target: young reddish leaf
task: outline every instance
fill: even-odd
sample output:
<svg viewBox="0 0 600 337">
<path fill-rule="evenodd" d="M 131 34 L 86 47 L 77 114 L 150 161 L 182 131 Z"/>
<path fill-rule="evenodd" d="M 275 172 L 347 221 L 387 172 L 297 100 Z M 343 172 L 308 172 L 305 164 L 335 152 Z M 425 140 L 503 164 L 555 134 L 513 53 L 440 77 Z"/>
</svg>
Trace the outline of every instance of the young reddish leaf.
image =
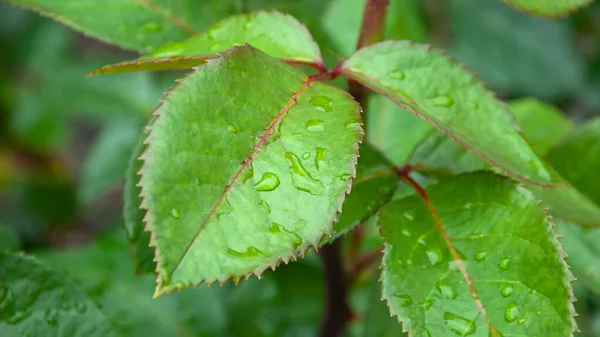
<svg viewBox="0 0 600 337">
<path fill-rule="evenodd" d="M 288 63 L 309 65 L 319 69 L 324 68 L 319 48 L 306 28 L 294 18 L 289 15 L 273 11 L 265 12 L 260 11 L 251 14 L 235 16 L 224 20 L 212 26 L 207 31 L 180 42 L 175 43 L 159 48 L 137 60 L 129 61 L 113 65 L 109 65 L 92 72 L 92 74 L 102 74 L 149 70 L 186 69 L 202 64 L 207 60 L 215 57 L 216 53 L 223 51 L 233 46 L 240 46 L 248 43 L 275 58 L 279 58 Z"/>
<path fill-rule="evenodd" d="M 290 66 L 280 62 L 249 46 L 232 48 L 197 69 L 170 93 L 156 112 L 157 118 L 150 127 L 147 149 L 141 158 L 146 162 L 141 169 L 142 207 L 148 210 L 145 219 L 152 234 L 151 245 L 156 247 L 157 269 L 159 273 L 157 295 L 176 289 L 204 282 L 208 284 L 260 274 L 266 269 L 304 254 L 309 247 L 317 245 L 324 234 L 329 234 L 354 177 L 359 143 L 363 135 L 359 107 L 348 94 L 338 89 L 318 82 L 323 76 L 309 77 Z"/>
<path fill-rule="evenodd" d="M 493 96 L 476 77 L 441 53 L 426 46 L 399 41 L 386 41 L 360 50 L 343 64 L 342 74 L 361 83 L 385 96 L 406 110 L 424 119 L 452 139 L 512 176 L 531 183 L 548 186 L 560 185 L 560 180 L 551 173 L 519 133 L 515 124 L 502 103 Z"/>
<path fill-rule="evenodd" d="M 385 242 L 382 273 L 383 297 L 387 300 L 391 313 L 398 316 L 412 336 L 508 336 L 515 335 L 540 336 L 551 332 L 552 336 L 571 336 L 577 329 L 574 318 L 572 285 L 573 278 L 564 260 L 565 256 L 544 211 L 532 193 L 503 177 L 481 172 L 475 174 L 461 175 L 437 184 L 414 196 L 385 205 L 380 215 L 381 232 Z"/>
<path fill-rule="evenodd" d="M 19 253 L 0 253 L 0 319 L 0 336 L 75 336 L 106 337 L 115 336 L 112 326 L 86 294 L 62 274 L 50 268 L 33 258 Z"/>
<path fill-rule="evenodd" d="M 534 14 L 542 16 L 549 16 L 553 17 L 567 14 L 584 6 L 590 4 L 593 0 L 503 0 L 504 2 L 521 10 Z"/>
</svg>

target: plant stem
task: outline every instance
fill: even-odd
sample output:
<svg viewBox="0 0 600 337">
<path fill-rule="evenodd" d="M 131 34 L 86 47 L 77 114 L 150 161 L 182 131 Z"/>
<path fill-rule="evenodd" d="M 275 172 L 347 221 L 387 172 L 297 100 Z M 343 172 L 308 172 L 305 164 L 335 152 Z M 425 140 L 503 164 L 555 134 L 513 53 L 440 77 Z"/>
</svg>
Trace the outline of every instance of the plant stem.
<svg viewBox="0 0 600 337">
<path fill-rule="evenodd" d="M 360 34 L 357 43 L 356 50 L 369 46 L 379 41 L 383 38 L 385 27 L 385 22 L 388 6 L 389 8 L 389 0 L 367 0 L 364 9 Z M 348 91 L 363 108 L 363 120 L 365 131 L 367 128 L 368 117 L 365 105 L 366 103 L 366 95 L 367 91 L 365 87 L 355 81 L 349 80 L 348 83 Z"/>
<path fill-rule="evenodd" d="M 335 337 L 340 335 L 346 324 L 352 317 L 352 312 L 348 302 L 348 276 L 343 264 L 342 251 L 342 241 L 338 239 L 329 245 L 323 246 L 320 251 L 320 256 L 324 266 L 327 291 L 327 305 L 324 319 L 320 333 L 320 337 Z M 357 43 L 357 50 L 363 47 L 368 46 L 382 39 L 384 34 L 385 20 L 390 0 L 366 0 L 360 34 Z M 367 118 L 365 104 L 365 94 L 366 90 L 362 85 L 349 80 L 348 85 L 350 93 L 363 108 L 363 122 L 366 128 Z M 336 78 L 338 66 L 330 72 L 332 78 Z"/>
</svg>

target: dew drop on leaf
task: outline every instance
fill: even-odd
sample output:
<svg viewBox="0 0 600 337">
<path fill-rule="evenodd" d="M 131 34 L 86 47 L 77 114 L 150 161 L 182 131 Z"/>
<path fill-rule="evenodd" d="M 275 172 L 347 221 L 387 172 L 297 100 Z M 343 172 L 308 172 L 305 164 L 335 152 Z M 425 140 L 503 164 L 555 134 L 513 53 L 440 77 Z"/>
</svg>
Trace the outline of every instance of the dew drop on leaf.
<svg viewBox="0 0 600 337">
<path fill-rule="evenodd" d="M 302 159 L 306 160 L 310 158 L 311 154 L 310 152 L 306 152 L 302 154 Z"/>
<path fill-rule="evenodd" d="M 31 310 L 27 309 L 29 310 L 15 312 L 13 315 L 5 319 L 6 322 L 11 325 L 16 324 L 20 322 L 24 319 L 31 315 Z"/>
<path fill-rule="evenodd" d="M 412 266 L 414 264 L 412 260 L 410 259 L 406 261 L 406 263 L 408 266 Z"/>
<path fill-rule="evenodd" d="M 457 298 L 457 292 L 454 287 L 442 281 L 438 281 L 435 286 L 439 293 L 448 299 L 449 299 L 453 300 Z"/>
<path fill-rule="evenodd" d="M 310 100 L 311 105 L 312 105 L 318 110 L 322 112 L 328 112 L 332 111 L 332 108 L 333 104 L 332 100 L 324 96 L 312 96 Z"/>
<path fill-rule="evenodd" d="M 444 322 L 447 328 L 451 331 L 460 336 L 467 336 L 472 334 L 476 332 L 476 324 L 472 321 L 449 312 L 444 312 Z"/>
<path fill-rule="evenodd" d="M 502 296 L 507 297 L 511 296 L 513 292 L 513 287 L 509 285 L 505 285 L 502 289 L 501 292 Z"/>
<path fill-rule="evenodd" d="M 86 304 L 78 302 L 78 303 L 75 304 L 75 308 L 76 312 L 80 313 L 84 313 L 87 309 L 87 308 Z"/>
<path fill-rule="evenodd" d="M 174 208 L 171 210 L 171 214 L 173 218 L 177 220 L 178 219 L 180 218 L 180 215 L 178 210 Z"/>
<path fill-rule="evenodd" d="M 389 74 L 389 77 L 393 79 L 400 80 L 401 80 L 405 79 L 406 75 L 404 71 L 400 70 L 394 72 Z"/>
<path fill-rule="evenodd" d="M 499 267 L 504 270 L 507 270 L 509 267 L 510 263 L 510 259 L 509 257 L 505 257 L 500 260 Z"/>
<path fill-rule="evenodd" d="M 293 183 L 296 188 L 301 191 L 307 192 L 313 195 L 322 195 L 325 189 L 324 184 L 320 180 L 314 179 L 302 164 L 299 158 L 293 153 L 287 152 L 284 157 L 288 159 L 290 165 L 289 169 L 291 174 Z"/>
<path fill-rule="evenodd" d="M 234 134 L 239 132 L 240 130 L 233 125 L 232 126 L 231 124 L 227 126 L 227 128 L 231 133 L 235 133 Z"/>
<path fill-rule="evenodd" d="M 424 307 L 427 310 L 429 310 L 432 306 L 434 302 L 432 301 L 434 300 L 425 300 L 419 304 Z"/>
<path fill-rule="evenodd" d="M 323 132 L 324 130 L 324 125 L 322 124 L 326 123 L 322 120 L 314 119 L 315 120 L 310 120 L 305 123 L 306 128 L 309 132 L 314 133 Z"/>
<path fill-rule="evenodd" d="M 159 272 L 162 282 L 163 285 L 169 285 L 171 280 L 171 275 L 167 269 L 163 266 L 159 267 Z"/>
<path fill-rule="evenodd" d="M 341 175 L 340 174 L 339 178 L 344 181 L 350 181 L 352 179 L 353 175 L 349 173 L 345 173 Z"/>
<path fill-rule="evenodd" d="M 526 320 L 524 319 L 526 318 L 522 318 L 518 320 L 517 323 L 522 325 L 523 324 L 524 324 Z"/>
<path fill-rule="evenodd" d="M 321 169 L 321 167 L 325 165 L 325 156 L 326 150 L 325 148 L 317 147 L 316 150 L 315 161 L 315 167 L 316 165 L 317 169 Z"/>
<path fill-rule="evenodd" d="M 151 22 L 144 24 L 143 27 L 144 30 L 150 32 L 158 32 L 162 30 L 162 26 L 158 23 L 154 22 Z"/>
<path fill-rule="evenodd" d="M 408 237 L 412 236 L 412 233 L 407 229 L 402 229 L 401 232 L 403 235 Z"/>
<path fill-rule="evenodd" d="M 438 248 L 432 248 L 426 250 L 426 254 L 428 258 L 430 263 L 434 266 L 435 266 L 441 263 L 444 259 L 442 251 Z"/>
<path fill-rule="evenodd" d="M 230 248 L 227 249 L 227 252 L 232 255 L 238 257 L 242 257 L 246 258 L 253 257 L 262 256 L 264 258 L 265 254 L 257 248 L 253 246 L 248 246 L 245 251 L 241 252 L 235 250 Z"/>
<path fill-rule="evenodd" d="M 403 215 L 405 218 L 411 221 L 414 220 L 414 212 L 410 211 L 406 211 L 408 212 L 404 212 Z"/>
<path fill-rule="evenodd" d="M 272 213 L 271 212 L 271 208 L 267 201 L 263 200 L 262 199 L 259 203 L 260 206 L 264 207 L 268 214 Z"/>
<path fill-rule="evenodd" d="M 443 95 L 430 99 L 429 102 L 433 105 L 443 107 L 451 107 L 454 103 L 454 101 L 452 97 L 448 95 Z"/>
<path fill-rule="evenodd" d="M 539 311 L 536 311 L 536 316 L 537 316 L 541 315 L 542 311 L 541 310 L 537 310 Z"/>
<path fill-rule="evenodd" d="M 254 186 L 257 191 L 272 191 L 276 189 L 280 184 L 280 180 L 278 176 L 276 174 L 269 172 L 265 172 L 267 173 L 264 173 L 261 179 Z"/>
<path fill-rule="evenodd" d="M 0 313 L 7 313 L 11 311 L 13 306 L 14 300 L 13 296 L 9 288 L 5 286 L 0 286 Z"/>
<path fill-rule="evenodd" d="M 281 226 L 275 222 L 272 222 L 271 226 L 269 227 L 269 231 L 274 234 L 282 232 L 281 231 Z"/>
<path fill-rule="evenodd" d="M 513 322 L 516 320 L 519 313 L 519 308 L 517 303 L 513 301 L 509 303 L 504 312 L 504 316 L 507 322 Z"/>
<path fill-rule="evenodd" d="M 477 261 L 481 261 L 485 260 L 486 257 L 488 253 L 484 251 L 480 251 L 482 252 L 478 252 L 475 256 L 475 258 Z"/>
<path fill-rule="evenodd" d="M 361 125 L 362 123 L 360 119 L 350 119 L 345 122 L 345 126 L 346 128 L 351 130 L 360 131 L 361 129 Z"/>
<path fill-rule="evenodd" d="M 58 314 L 56 310 L 48 308 L 46 308 L 44 312 L 44 318 L 49 325 L 56 325 L 58 322 Z"/>
<path fill-rule="evenodd" d="M 409 295 L 403 294 L 399 295 L 393 295 L 399 300 L 401 307 L 405 308 L 411 305 L 413 302 L 412 298 Z"/>
<path fill-rule="evenodd" d="M 379 186 L 381 187 L 377 188 L 377 192 L 381 195 L 387 196 L 385 195 L 387 195 L 391 192 L 391 188 L 389 186 L 385 185 L 386 186 Z"/>
</svg>

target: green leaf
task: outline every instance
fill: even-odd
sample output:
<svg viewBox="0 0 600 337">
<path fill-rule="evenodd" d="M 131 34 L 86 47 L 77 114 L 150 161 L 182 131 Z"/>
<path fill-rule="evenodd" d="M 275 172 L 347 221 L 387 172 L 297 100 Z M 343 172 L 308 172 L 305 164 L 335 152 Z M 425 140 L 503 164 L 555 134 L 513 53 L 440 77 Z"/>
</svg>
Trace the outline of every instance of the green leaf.
<svg viewBox="0 0 600 337">
<path fill-rule="evenodd" d="M 84 204 L 89 204 L 97 200 L 116 187 L 121 183 L 124 177 L 130 155 L 139 136 L 142 125 L 138 119 L 131 119 L 127 120 L 120 120 L 108 125 L 102 132 L 95 141 L 86 158 L 83 165 L 80 179 L 78 192 L 80 201 Z"/>
<path fill-rule="evenodd" d="M 381 231 L 385 241 L 382 276 L 383 296 L 387 301 L 392 314 L 398 315 L 404 326 L 413 336 L 505 336 L 516 335 L 539 336 L 550 333 L 555 336 L 569 336 L 578 329 L 574 320 L 573 297 L 571 285 L 573 278 L 564 261 L 565 254 L 560 247 L 553 230 L 537 200 L 529 191 L 505 178 L 487 172 L 458 176 L 428 188 L 424 197 L 415 196 L 391 203 L 382 210 L 380 217 Z"/>
<path fill-rule="evenodd" d="M 204 30 L 211 23 L 228 14 L 234 14 L 232 0 L 212 1 L 183 0 L 179 1 L 165 0 L 133 0 L 99 1 L 63 0 L 59 1 L 49 0 L 8 0 L 12 3 L 38 12 L 44 16 L 48 16 L 87 35 L 130 49 L 141 51 L 148 51 L 172 42 L 178 41 Z"/>
<path fill-rule="evenodd" d="M 590 4 L 593 0 L 503 0 L 504 2 L 521 10 L 534 14 L 544 16 L 556 16 L 568 14 L 569 12 L 574 11 L 586 5 Z"/>
<path fill-rule="evenodd" d="M 552 149 L 548 155 L 548 160 L 563 177 L 586 195 L 594 202 L 600 206 L 600 178 L 598 174 L 600 171 L 600 116 L 581 126 L 567 139 L 563 143 Z"/>
<path fill-rule="evenodd" d="M 524 98 L 509 102 L 508 107 L 514 114 L 518 123 L 521 127 L 523 133 L 530 142 L 538 155 L 543 156 L 572 130 L 572 122 L 565 117 L 562 112 L 553 106 L 531 98 Z"/>
<path fill-rule="evenodd" d="M 481 76 L 482 80 L 487 83 L 493 91 L 515 96 L 533 96 L 555 101 L 579 94 L 586 76 L 584 59 L 576 49 L 577 44 L 574 34 L 567 20 L 552 20 L 534 17 L 528 14 L 519 12 L 496 0 L 487 1 L 475 0 L 451 0 L 449 4 L 449 21 L 452 43 L 447 47 L 449 54 Z M 560 0 L 547 0 L 556 3 L 565 2 Z"/>
<path fill-rule="evenodd" d="M 452 139 L 508 174 L 525 181 L 541 185 L 557 185 L 561 181 L 553 176 L 518 132 L 503 104 L 492 95 L 474 75 L 468 72 L 438 51 L 430 49 L 428 46 L 399 41 L 386 41 L 360 50 L 343 64 L 342 74 L 360 82 L 390 99 L 404 109 L 424 119 Z"/>
<path fill-rule="evenodd" d="M 102 337 L 114 335 L 111 325 L 86 295 L 69 280 L 57 272 L 49 268 L 32 257 L 17 253 L 5 253 L 0 255 L 0 311 L 0 336 L 63 336 L 67 337 L 78 336 Z"/>
<path fill-rule="evenodd" d="M 347 197 L 338 220 L 333 227 L 333 232 L 331 237 L 323 241 L 330 242 L 344 235 L 357 226 L 361 224 L 376 213 L 383 205 L 390 201 L 396 190 L 398 178 L 393 166 L 376 150 L 367 144 L 360 145 L 360 157 L 356 169 L 356 177 L 353 182 L 352 191 Z"/>
<path fill-rule="evenodd" d="M 582 282 L 591 290 L 600 295 L 600 250 L 598 243 L 600 239 L 600 229 L 583 229 L 565 222 L 557 221 L 557 226 L 558 232 L 562 234 L 561 242 L 568 255 L 567 261 L 577 280 Z"/>
<path fill-rule="evenodd" d="M 248 43 L 259 49 L 272 57 L 279 58 L 289 63 L 306 64 L 324 68 L 319 48 L 306 28 L 301 23 L 291 16 L 277 12 L 262 12 L 232 17 L 215 24 L 204 33 L 196 35 L 186 40 L 178 42 L 159 48 L 137 60 L 129 61 L 114 65 L 109 65 L 95 71 L 91 74 L 102 74 L 134 71 L 176 69 L 192 68 L 203 63 L 207 60 L 216 57 L 215 55 L 233 46 L 241 46 Z"/>
<path fill-rule="evenodd" d="M 15 251 L 20 249 L 21 243 L 19 238 L 17 234 L 9 227 L 0 224 L 0 253 L 11 251 Z"/>
<path fill-rule="evenodd" d="M 142 154 L 146 147 L 143 142 L 145 140 L 141 138 L 130 156 L 125 177 L 125 184 L 123 194 L 124 205 L 123 210 L 124 223 L 128 244 L 133 257 L 136 273 L 137 274 L 155 271 L 156 267 L 153 261 L 154 255 L 154 250 L 149 246 L 150 240 L 150 233 L 145 231 L 145 224 L 143 221 L 146 212 L 140 208 L 142 202 L 141 193 L 141 188 L 139 184 L 141 176 L 138 173 L 142 166 L 142 161 L 138 159 Z"/>
<path fill-rule="evenodd" d="M 168 95 L 156 113 L 158 117 L 152 125 L 147 148 L 142 157 L 145 163 L 141 170 L 142 206 L 149 210 L 146 216 L 147 226 L 153 232 L 151 245 L 155 247 L 159 273 L 157 295 L 179 288 L 204 282 L 209 284 L 261 273 L 269 267 L 303 254 L 309 247 L 317 245 L 324 234 L 330 234 L 354 175 L 359 142 L 362 137 L 360 109 L 347 93 L 317 81 L 318 77 L 309 77 L 290 66 L 280 62 L 251 47 L 235 47 L 200 67 Z"/>
</svg>

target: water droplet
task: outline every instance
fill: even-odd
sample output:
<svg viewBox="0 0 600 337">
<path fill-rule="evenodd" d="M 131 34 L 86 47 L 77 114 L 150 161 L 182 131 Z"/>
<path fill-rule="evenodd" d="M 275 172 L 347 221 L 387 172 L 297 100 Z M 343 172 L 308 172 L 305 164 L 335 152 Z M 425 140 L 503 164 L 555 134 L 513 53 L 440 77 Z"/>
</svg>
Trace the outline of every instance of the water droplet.
<svg viewBox="0 0 600 337">
<path fill-rule="evenodd" d="M 238 257 L 245 257 L 243 258 L 255 257 L 260 256 L 265 257 L 264 253 L 257 248 L 253 246 L 246 247 L 246 251 L 242 252 L 237 251 L 230 248 L 227 249 L 227 252 L 232 255 Z"/>
<path fill-rule="evenodd" d="M 474 110 L 478 110 L 480 106 L 480 105 L 478 101 L 473 101 L 471 102 L 471 106 Z"/>
<path fill-rule="evenodd" d="M 163 285 L 169 285 L 171 280 L 171 275 L 169 271 L 164 266 L 160 266 L 162 267 L 159 267 L 159 272 L 161 280 Z"/>
<path fill-rule="evenodd" d="M 310 152 L 306 152 L 302 154 L 302 159 L 306 160 L 310 158 L 311 154 Z"/>
<path fill-rule="evenodd" d="M 281 226 L 275 222 L 272 222 L 271 226 L 269 227 L 269 231 L 272 233 L 280 233 L 281 231 Z"/>
<path fill-rule="evenodd" d="M 285 156 L 289 161 L 290 167 L 289 167 L 292 178 L 293 183 L 296 188 L 301 191 L 307 192 L 313 195 L 322 195 L 325 189 L 324 184 L 320 180 L 314 179 L 302 164 L 299 158 L 294 154 L 290 152 L 286 152 Z"/>
<path fill-rule="evenodd" d="M 345 123 L 345 127 L 348 129 L 356 131 L 360 131 L 361 130 L 362 122 L 360 119 L 352 118 L 354 119 L 347 120 Z"/>
<path fill-rule="evenodd" d="M 526 319 L 525 321 L 525 318 L 522 318 L 518 320 L 517 323 L 521 325 L 525 323 Z"/>
<path fill-rule="evenodd" d="M 379 186 L 381 187 L 377 188 L 377 192 L 381 195 L 386 196 L 391 193 L 391 189 L 390 187 L 386 185 L 387 186 Z"/>
<path fill-rule="evenodd" d="M 509 285 L 505 285 L 502 289 L 501 292 L 502 296 L 507 297 L 511 296 L 513 292 L 513 287 Z"/>
<path fill-rule="evenodd" d="M 158 23 L 152 22 L 150 22 L 143 25 L 143 29 L 149 32 L 158 32 L 162 30 L 162 26 Z"/>
<path fill-rule="evenodd" d="M 428 245 L 427 244 L 426 240 L 425 240 L 421 237 L 420 236 L 417 240 L 418 243 L 424 246 Z"/>
<path fill-rule="evenodd" d="M 444 312 L 444 323 L 448 329 L 456 334 L 461 336 L 465 336 L 470 335 L 476 332 L 476 326 L 474 322 L 465 318 L 455 315 L 449 312 Z"/>
<path fill-rule="evenodd" d="M 13 296 L 9 288 L 5 286 L 0 286 L 0 313 L 3 312 L 8 312 L 9 310 L 12 306 L 14 301 Z"/>
<path fill-rule="evenodd" d="M 429 310 L 432 306 L 434 302 L 432 301 L 434 300 L 425 300 L 419 304 L 425 308 L 425 310 Z"/>
<path fill-rule="evenodd" d="M 393 72 L 388 75 L 390 78 L 398 80 L 402 80 L 405 79 L 406 75 L 404 71 L 400 70 Z"/>
<path fill-rule="evenodd" d="M 315 161 L 315 165 L 319 170 L 325 163 L 325 156 L 326 150 L 325 148 L 317 147 L 316 149 L 316 153 L 314 161 Z"/>
<path fill-rule="evenodd" d="M 406 263 L 408 266 L 412 266 L 414 264 L 412 260 L 410 259 L 406 261 Z"/>
<path fill-rule="evenodd" d="M 454 103 L 454 101 L 452 97 L 448 95 L 443 95 L 430 99 L 429 101 L 432 105 L 444 107 L 451 107 Z"/>
<path fill-rule="evenodd" d="M 305 125 L 308 131 L 313 133 L 322 132 L 324 131 L 324 127 L 323 123 L 326 123 L 322 120 L 318 120 L 316 119 L 314 120 L 310 120 L 305 123 Z"/>
<path fill-rule="evenodd" d="M 513 301 L 509 303 L 504 312 L 504 316 L 507 322 L 513 322 L 516 320 L 519 313 L 519 308 L 517 303 Z"/>
<path fill-rule="evenodd" d="M 69 311 L 71 308 L 68 302 L 64 301 L 65 302 L 62 302 L 60 306 L 62 311 Z"/>
<path fill-rule="evenodd" d="M 239 132 L 240 130 L 233 125 L 232 126 L 231 124 L 227 126 L 227 128 L 231 133 L 235 133 L 234 134 Z"/>
<path fill-rule="evenodd" d="M 395 295 L 397 294 L 393 295 L 399 300 L 401 307 L 403 307 L 405 308 L 411 305 L 413 302 L 412 298 L 408 295 L 404 294 L 400 295 Z"/>
<path fill-rule="evenodd" d="M 242 181 L 244 184 L 250 179 L 254 176 L 253 167 L 252 165 L 248 165 L 247 167 L 248 168 L 244 170 L 244 175 L 242 179 L 243 179 Z"/>
<path fill-rule="evenodd" d="M 510 263 L 510 259 L 509 257 L 505 257 L 500 260 L 499 267 L 504 270 L 507 270 L 509 267 Z"/>
<path fill-rule="evenodd" d="M 271 212 L 271 208 L 269 204 L 264 200 L 261 200 L 259 203 L 259 205 L 265 208 L 268 214 L 272 213 Z"/>
<path fill-rule="evenodd" d="M 317 110 L 324 112 L 328 112 L 332 111 L 332 108 L 333 104 L 332 100 L 324 96 L 315 96 L 311 97 L 310 102 Z"/>
<path fill-rule="evenodd" d="M 208 155 L 211 155 L 212 153 L 211 149 L 208 147 L 206 147 L 204 153 Z"/>
<path fill-rule="evenodd" d="M 414 212 L 410 211 L 406 211 L 408 212 L 404 212 L 403 215 L 405 218 L 411 221 L 415 220 L 414 219 Z"/>
<path fill-rule="evenodd" d="M 344 181 L 350 181 L 353 177 L 353 175 L 349 173 L 345 173 L 341 175 L 340 174 L 339 178 Z"/>
<path fill-rule="evenodd" d="M 254 186 L 257 191 L 272 191 L 276 189 L 280 184 L 280 180 L 278 176 L 276 174 L 269 172 L 265 172 L 259 182 L 257 182 Z"/>
<path fill-rule="evenodd" d="M 44 312 L 44 317 L 46 321 L 49 325 L 56 325 L 58 321 L 58 313 L 56 310 L 48 308 L 46 308 Z"/>
<path fill-rule="evenodd" d="M 178 219 L 180 218 L 180 215 L 178 210 L 174 208 L 171 210 L 171 214 L 173 218 L 177 220 Z"/>
<path fill-rule="evenodd" d="M 81 313 L 82 313 L 86 312 L 87 308 L 86 304 L 78 302 L 78 303 L 75 304 L 75 308 L 76 312 Z"/>
<path fill-rule="evenodd" d="M 32 314 L 31 310 L 27 309 L 29 310 L 15 312 L 13 315 L 5 319 L 5 321 L 9 324 L 16 324 L 20 322 Z"/>
<path fill-rule="evenodd" d="M 412 234 L 409 230 L 405 229 L 402 229 L 401 232 L 403 235 L 408 237 L 412 236 Z"/>
<path fill-rule="evenodd" d="M 429 260 L 432 265 L 435 266 L 441 263 L 444 259 L 442 251 L 438 248 L 432 248 L 425 251 Z"/>
<path fill-rule="evenodd" d="M 200 186 L 202 185 L 202 182 L 200 178 L 196 177 L 194 180 L 195 185 Z"/>
<path fill-rule="evenodd" d="M 538 310 L 537 312 L 536 310 L 536 316 L 540 316 L 542 312 L 542 310 Z"/>
<path fill-rule="evenodd" d="M 488 252 L 482 251 L 480 252 L 479 252 L 475 255 L 475 259 L 478 261 L 482 261 L 485 260 L 486 256 L 487 256 Z"/>
<path fill-rule="evenodd" d="M 453 300 L 457 298 L 457 291 L 450 285 L 442 281 L 438 281 L 435 286 L 438 291 L 438 292 L 448 299 L 452 299 Z"/>
<path fill-rule="evenodd" d="M 420 334 L 426 337 L 432 337 L 432 336 L 430 332 L 427 328 L 421 328 L 422 334 Z"/>
</svg>

